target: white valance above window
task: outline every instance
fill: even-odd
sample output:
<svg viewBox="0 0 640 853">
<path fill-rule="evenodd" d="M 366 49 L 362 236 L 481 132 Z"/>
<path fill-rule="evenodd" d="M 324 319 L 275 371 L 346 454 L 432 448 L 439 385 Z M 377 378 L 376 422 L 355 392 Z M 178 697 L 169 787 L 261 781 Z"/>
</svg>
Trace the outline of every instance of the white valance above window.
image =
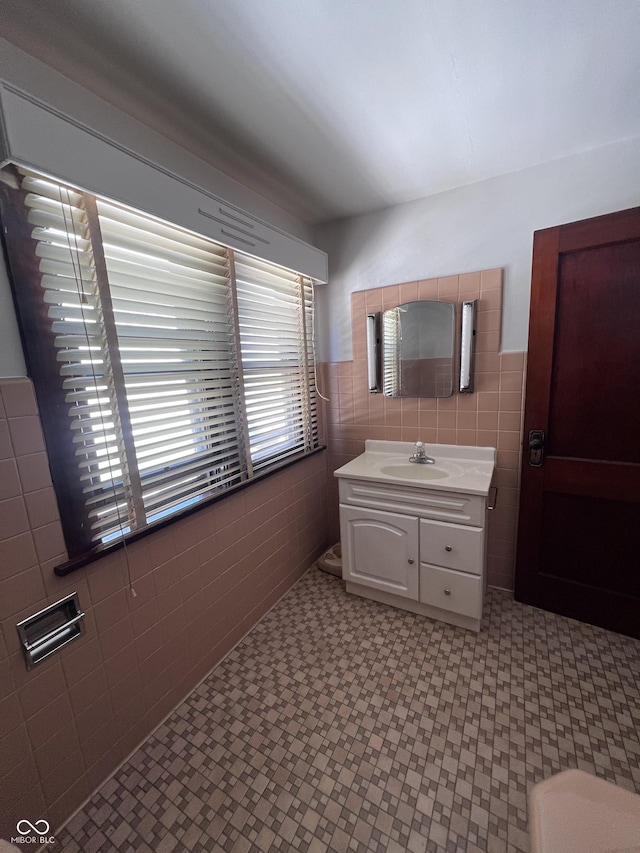
<svg viewBox="0 0 640 853">
<path fill-rule="evenodd" d="M 327 254 L 271 225 L 217 196 L 207 188 L 200 187 L 122 145 L 7 83 L 0 80 L 0 105 L 1 109 L 0 140 L 2 166 L 11 163 L 55 176 L 70 184 L 110 198 L 210 238 L 228 247 L 274 263 L 319 282 L 327 282 Z"/>
</svg>

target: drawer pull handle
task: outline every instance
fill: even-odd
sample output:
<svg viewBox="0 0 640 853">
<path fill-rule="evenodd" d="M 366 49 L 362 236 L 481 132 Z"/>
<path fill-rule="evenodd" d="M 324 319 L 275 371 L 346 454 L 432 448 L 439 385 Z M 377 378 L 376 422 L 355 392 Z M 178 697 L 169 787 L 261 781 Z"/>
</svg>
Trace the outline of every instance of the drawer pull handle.
<svg viewBox="0 0 640 853">
<path fill-rule="evenodd" d="M 412 565 L 414 564 L 414 559 L 409 558 L 408 561 L 409 564 Z"/>
<path fill-rule="evenodd" d="M 447 552 L 451 552 L 452 550 L 452 546 L 448 545 L 444 547 Z"/>
<path fill-rule="evenodd" d="M 451 594 L 451 590 L 447 588 L 444 590 L 444 594 L 448 596 Z"/>
</svg>

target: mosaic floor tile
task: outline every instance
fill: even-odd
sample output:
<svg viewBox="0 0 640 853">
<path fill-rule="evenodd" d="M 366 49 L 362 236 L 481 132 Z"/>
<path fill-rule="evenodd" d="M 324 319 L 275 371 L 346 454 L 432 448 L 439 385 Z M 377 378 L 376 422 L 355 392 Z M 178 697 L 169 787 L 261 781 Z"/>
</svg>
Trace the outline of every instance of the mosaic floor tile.
<svg viewBox="0 0 640 853">
<path fill-rule="evenodd" d="M 489 589 L 479 635 L 346 594 L 342 581 L 312 569 L 147 740 L 58 835 L 55 849 L 82 853 L 200 851 L 251 853 L 266 851 L 447 853 L 451 852 L 528 853 L 527 792 L 534 783 L 565 768 L 578 767 L 632 790 L 640 790 L 640 642 L 516 603 L 507 592 Z"/>
</svg>

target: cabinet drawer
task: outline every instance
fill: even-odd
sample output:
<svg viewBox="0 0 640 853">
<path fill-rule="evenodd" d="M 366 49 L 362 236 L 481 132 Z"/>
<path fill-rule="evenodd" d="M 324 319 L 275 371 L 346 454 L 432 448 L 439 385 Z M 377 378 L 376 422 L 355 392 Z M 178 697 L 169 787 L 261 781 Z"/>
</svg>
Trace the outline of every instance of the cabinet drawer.
<svg viewBox="0 0 640 853">
<path fill-rule="evenodd" d="M 485 499 L 481 496 L 445 491 L 440 491 L 368 480 L 361 480 L 340 478 L 339 487 L 340 504 L 357 506 L 415 516 L 455 522 L 459 524 L 479 526 L 484 525 Z"/>
<path fill-rule="evenodd" d="M 480 618 L 482 611 L 482 578 L 480 577 L 421 563 L 420 567 L 419 592 L 419 601 L 440 608 L 474 618 Z"/>
<path fill-rule="evenodd" d="M 460 571 L 481 575 L 484 559 L 484 529 L 437 521 L 421 519 L 420 524 L 420 561 Z"/>
</svg>

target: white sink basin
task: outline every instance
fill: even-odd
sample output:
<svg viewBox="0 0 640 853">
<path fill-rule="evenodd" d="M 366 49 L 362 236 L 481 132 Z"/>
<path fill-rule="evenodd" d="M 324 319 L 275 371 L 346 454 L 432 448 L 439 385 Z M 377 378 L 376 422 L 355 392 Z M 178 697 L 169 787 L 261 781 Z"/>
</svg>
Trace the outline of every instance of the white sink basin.
<svg viewBox="0 0 640 853">
<path fill-rule="evenodd" d="M 435 464 L 410 463 L 409 458 L 415 451 L 415 443 L 371 440 L 366 440 L 365 452 L 334 472 L 336 477 L 393 483 L 422 488 L 487 495 L 490 487 L 496 460 L 496 449 L 489 447 L 461 446 L 431 444 L 425 445 L 426 454 L 435 459 Z"/>
<path fill-rule="evenodd" d="M 384 464 L 380 466 L 380 471 L 387 476 L 404 479 L 417 480 L 436 480 L 450 477 L 454 472 L 449 464 L 446 469 L 435 464 L 407 463 L 394 463 Z M 459 466 L 455 466 L 457 469 L 457 476 L 462 472 Z"/>
</svg>

